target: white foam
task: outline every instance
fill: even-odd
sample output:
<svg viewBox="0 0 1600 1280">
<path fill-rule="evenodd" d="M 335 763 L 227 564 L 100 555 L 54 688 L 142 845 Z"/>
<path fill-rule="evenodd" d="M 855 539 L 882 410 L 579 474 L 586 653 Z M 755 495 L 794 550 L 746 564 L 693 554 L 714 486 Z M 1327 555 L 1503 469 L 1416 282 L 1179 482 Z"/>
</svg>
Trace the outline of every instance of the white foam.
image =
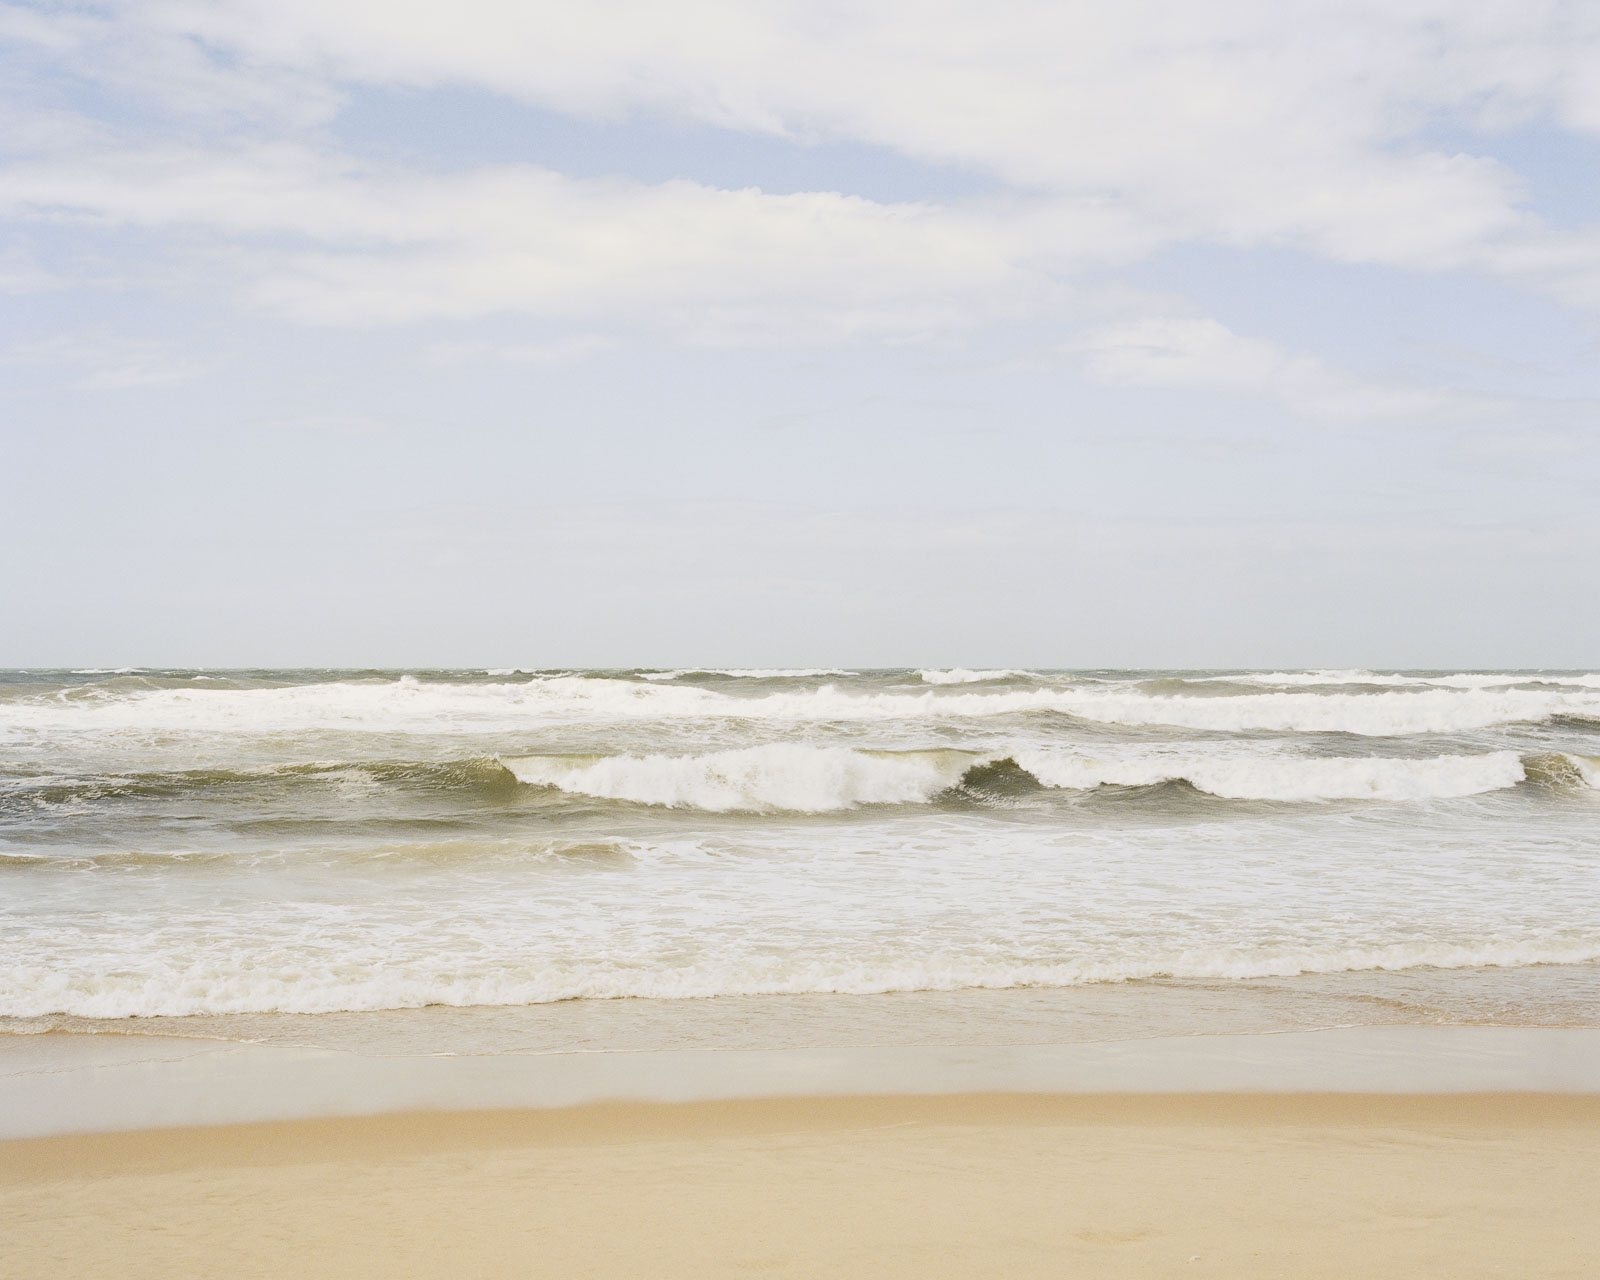
<svg viewBox="0 0 1600 1280">
<path fill-rule="evenodd" d="M 1526 779 L 1522 760 L 1513 752 L 1406 759 L 1371 757 L 1305 758 L 1279 756 L 1193 755 L 1154 752 L 1109 759 L 1026 750 L 1015 753 L 1016 762 L 1049 787 L 1088 789 L 1105 785 L 1142 786 L 1182 779 L 1198 789 L 1223 798 L 1307 802 L 1352 799 L 1396 800 L 1463 797 L 1513 786 Z"/>
<path fill-rule="evenodd" d="M 774 744 L 689 756 L 544 756 L 504 757 L 501 762 L 523 783 L 554 787 L 572 793 L 644 804 L 718 811 L 821 813 L 874 804 L 924 803 L 957 781 L 976 758 L 967 753 L 948 751 L 874 753 L 836 747 Z"/>
<path fill-rule="evenodd" d="M 1339 732 L 1367 736 L 1399 736 L 1472 730 L 1503 724 L 1544 721 L 1558 714 L 1600 717 L 1600 698 L 1592 694 L 1525 690 L 1472 691 L 1428 690 L 1366 694 L 1277 692 L 1230 697 L 1144 696 L 1126 694 L 1065 691 L 1047 699 L 1053 708 L 1100 723 L 1134 726 L 1165 726 L 1222 732 Z"/>
<path fill-rule="evenodd" d="M 477 963 L 447 967 L 417 959 L 373 965 L 263 964 L 219 957 L 174 970 L 155 965 L 147 972 L 88 972 L 19 967 L 0 975 L 0 1016 L 34 1018 L 52 1015 L 115 1018 L 237 1013 L 316 1013 L 444 1006 L 534 1005 L 576 999 L 684 999 L 750 995 L 849 994 L 1071 986 L 1157 978 L 1246 979 L 1428 967 L 1444 969 L 1586 963 L 1600 960 L 1600 944 L 1590 941 L 1542 942 L 1523 940 L 1474 944 L 1421 942 L 1325 948 L 1307 946 L 1221 947 L 1147 951 L 1143 954 L 1021 962 L 973 957 L 872 962 L 848 956 L 796 955 L 771 963 L 700 961 L 646 968 L 597 960 L 580 966 L 548 965 L 535 971 Z"/>
<path fill-rule="evenodd" d="M 1414 689 L 1371 693 L 1282 691 L 1226 696 L 1151 696 L 1126 689 L 1063 687 L 966 692 L 932 688 L 920 693 L 857 693 L 830 683 L 815 689 L 744 696 L 687 685 L 560 675 L 518 682 L 465 685 L 415 680 L 342 682 L 247 690 L 194 687 L 24 699 L 0 704 L 0 733 L 25 730 L 264 733 L 322 730 L 413 733 L 516 732 L 552 723 L 701 719 L 803 722 L 924 720 L 1060 713 L 1110 725 L 1164 726 L 1213 731 L 1340 732 L 1371 736 L 1464 731 L 1502 724 L 1543 721 L 1560 714 L 1600 719 L 1600 692 L 1570 689 Z"/>
</svg>

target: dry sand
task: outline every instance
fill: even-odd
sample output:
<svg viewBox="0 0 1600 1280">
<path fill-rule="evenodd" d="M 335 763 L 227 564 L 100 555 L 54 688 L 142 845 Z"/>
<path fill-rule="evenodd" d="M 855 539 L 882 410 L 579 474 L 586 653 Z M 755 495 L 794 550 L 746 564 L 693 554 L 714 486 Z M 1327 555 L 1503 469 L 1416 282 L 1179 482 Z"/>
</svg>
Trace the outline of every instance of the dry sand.
<svg viewBox="0 0 1600 1280">
<path fill-rule="evenodd" d="M 417 1277 L 1030 1276 L 1423 1277 L 1593 1277 L 1600 1274 L 1600 1096 L 1499 1093 L 1483 1095 L 971 1095 L 598 1105 L 556 1110 L 418 1114 L 29 1139 L 0 1143 L 0 1277 Z"/>
</svg>

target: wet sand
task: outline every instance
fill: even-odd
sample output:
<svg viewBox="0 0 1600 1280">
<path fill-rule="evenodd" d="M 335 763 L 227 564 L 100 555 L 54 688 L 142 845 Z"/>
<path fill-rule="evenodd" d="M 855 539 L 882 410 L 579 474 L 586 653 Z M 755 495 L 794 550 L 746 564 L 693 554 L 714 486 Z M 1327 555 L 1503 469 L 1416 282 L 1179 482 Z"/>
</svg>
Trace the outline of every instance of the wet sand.
<svg viewBox="0 0 1600 1280">
<path fill-rule="evenodd" d="M 1210 1035 L 1067 1044 L 990 1044 L 525 1053 L 375 1053 L 130 1034 L 0 1036 L 0 1139 L 398 1113 L 562 1108 L 612 1102 L 700 1102 L 766 1098 L 988 1094 L 1214 1093 L 1448 1094 L 1453 1093 L 1600 1093 L 1600 1029 L 1460 1026 L 1379 1026 L 1261 1035 Z"/>
<path fill-rule="evenodd" d="M 536 1110 L 426 1113 L 46 1137 L 0 1143 L 0 1276 L 8 1277 L 727 1276 L 1201 1276 L 1256 1277 L 1445 1276 L 1590 1277 L 1600 1249 L 1600 1097 L 1525 1093 L 1427 1095 L 1175 1094 L 975 1094 L 607 1104 Z"/>
</svg>

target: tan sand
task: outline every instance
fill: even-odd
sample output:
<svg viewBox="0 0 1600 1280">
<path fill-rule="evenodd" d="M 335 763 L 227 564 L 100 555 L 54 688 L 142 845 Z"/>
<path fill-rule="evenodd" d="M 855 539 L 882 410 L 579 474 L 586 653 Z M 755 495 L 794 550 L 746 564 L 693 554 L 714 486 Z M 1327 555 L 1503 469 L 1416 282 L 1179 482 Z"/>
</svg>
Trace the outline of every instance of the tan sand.
<svg viewBox="0 0 1600 1280">
<path fill-rule="evenodd" d="M 1401 1096 L 1237 1095 L 983 1095 L 588 1106 L 563 1110 L 426 1114 L 31 1139 L 0 1143 L 0 1277 L 162 1277 L 712 1277 L 760 1275 L 868 1277 L 1449 1277 L 1594 1277 L 1600 1274 L 1600 1096 L 1524 1094 Z"/>
</svg>

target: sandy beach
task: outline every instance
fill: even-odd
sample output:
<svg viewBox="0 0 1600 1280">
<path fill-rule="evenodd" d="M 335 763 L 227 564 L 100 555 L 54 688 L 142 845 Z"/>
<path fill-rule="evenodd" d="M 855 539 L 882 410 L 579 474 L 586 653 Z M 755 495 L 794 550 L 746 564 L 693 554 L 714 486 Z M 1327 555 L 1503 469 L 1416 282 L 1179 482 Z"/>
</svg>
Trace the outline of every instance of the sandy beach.
<svg viewBox="0 0 1600 1280">
<path fill-rule="evenodd" d="M 1060 1276 L 1590 1276 L 1600 1249 L 1600 1096 L 1499 1093 L 1458 1095 L 971 1095 L 602 1105 L 546 1110 L 414 1114 L 15 1140 L 0 1146 L 0 1213 L 7 1225 L 0 1275 L 16 1277 L 345 1276 Z"/>
</svg>

